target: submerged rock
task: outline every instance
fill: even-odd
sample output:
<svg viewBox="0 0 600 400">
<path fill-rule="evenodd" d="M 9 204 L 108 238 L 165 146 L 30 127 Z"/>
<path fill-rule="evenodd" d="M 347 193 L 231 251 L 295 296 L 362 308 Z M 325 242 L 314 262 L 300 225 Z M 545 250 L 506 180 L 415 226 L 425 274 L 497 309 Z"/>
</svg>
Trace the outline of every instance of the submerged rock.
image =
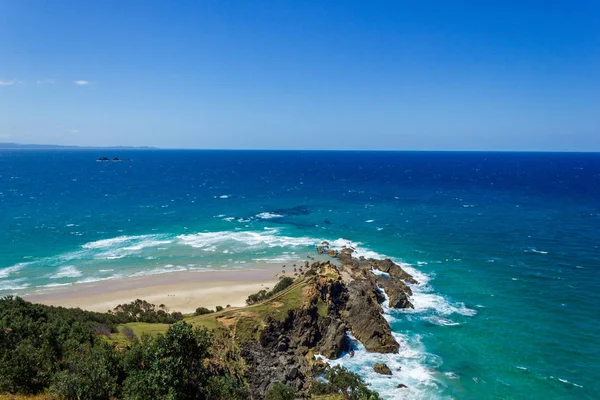
<svg viewBox="0 0 600 400">
<path fill-rule="evenodd" d="M 376 363 L 373 368 L 374 371 L 379 374 L 384 375 L 392 375 L 392 371 L 391 370 L 386 364 L 382 363 Z"/>
</svg>

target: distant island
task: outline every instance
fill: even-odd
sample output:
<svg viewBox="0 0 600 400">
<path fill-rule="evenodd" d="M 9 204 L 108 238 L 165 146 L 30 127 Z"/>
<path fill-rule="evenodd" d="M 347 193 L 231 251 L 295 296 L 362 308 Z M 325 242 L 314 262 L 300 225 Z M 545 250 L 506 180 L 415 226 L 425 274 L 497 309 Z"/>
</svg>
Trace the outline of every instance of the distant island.
<svg viewBox="0 0 600 400">
<path fill-rule="evenodd" d="M 59 150 L 63 149 L 68 150 L 77 150 L 96 149 L 129 150 L 148 150 L 150 149 L 155 150 L 159 148 L 148 146 L 80 146 L 59 145 L 41 144 L 31 144 L 9 143 L 0 143 L 0 149 L 20 149 L 27 150 L 25 149 L 38 150 L 49 150 L 54 149 Z"/>
</svg>

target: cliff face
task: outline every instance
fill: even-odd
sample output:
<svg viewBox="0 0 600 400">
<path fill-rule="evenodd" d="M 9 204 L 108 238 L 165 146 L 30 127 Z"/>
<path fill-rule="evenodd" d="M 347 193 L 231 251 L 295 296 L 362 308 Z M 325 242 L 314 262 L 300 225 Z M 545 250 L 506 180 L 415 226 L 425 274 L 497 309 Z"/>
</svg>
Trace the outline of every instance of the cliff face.
<svg viewBox="0 0 600 400">
<path fill-rule="evenodd" d="M 314 354 L 321 354 L 328 358 L 337 358 L 350 348 L 346 334 L 349 330 L 365 347 L 368 351 L 384 353 L 398 353 L 399 345 L 393 337 L 387 321 L 383 318 L 381 304 L 385 299 L 380 287 L 389 295 L 390 307 L 401 308 L 413 307 L 409 300 L 412 291 L 404 282 L 415 283 L 414 279 L 399 266 L 388 260 L 354 258 L 352 249 L 345 249 L 338 253 L 330 252 L 337 257 L 340 265 L 334 265 L 331 261 L 313 263 L 290 291 L 264 304 L 281 304 L 286 302 L 293 292 L 297 307 L 288 308 L 284 315 L 276 313 L 267 317 L 263 326 L 257 328 L 256 333 L 240 343 L 241 354 L 247 364 L 246 378 L 250 386 L 252 399 L 263 399 L 270 383 L 278 381 L 295 388 L 301 396 L 306 394 L 315 375 L 314 369 L 319 363 L 314 360 Z M 374 275 L 371 269 L 377 269 L 387 274 Z M 296 302 L 298 293 L 301 300 Z M 330 250 L 325 246 L 324 251 Z"/>
</svg>

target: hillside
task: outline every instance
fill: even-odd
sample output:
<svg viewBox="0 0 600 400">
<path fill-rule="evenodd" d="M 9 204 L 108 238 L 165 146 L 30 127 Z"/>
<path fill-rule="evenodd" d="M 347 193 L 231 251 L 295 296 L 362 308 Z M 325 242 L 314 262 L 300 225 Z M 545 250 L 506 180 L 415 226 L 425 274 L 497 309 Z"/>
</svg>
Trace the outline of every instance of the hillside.
<svg viewBox="0 0 600 400">
<path fill-rule="evenodd" d="M 411 292 L 404 282 L 414 283 L 413 278 L 391 261 L 352 257 L 352 249 L 343 249 L 341 253 L 333 253 L 335 260 L 307 263 L 298 269 L 298 279 L 288 279 L 290 285 L 275 293 L 262 293 L 266 300 L 242 308 L 230 308 L 197 316 L 182 316 L 167 313 L 141 301 L 135 306 L 127 305 L 110 314 L 83 313 L 91 321 L 94 331 L 95 348 L 111 348 L 119 354 L 125 354 L 124 369 L 118 373 L 127 377 L 115 379 L 115 395 L 125 398 L 148 398 L 143 395 L 135 396 L 132 387 L 141 384 L 151 387 L 157 383 L 145 376 L 136 381 L 132 377 L 145 370 L 153 376 L 159 371 L 148 367 L 156 353 L 147 354 L 148 348 L 178 359 L 186 359 L 190 365 L 198 365 L 198 357 L 203 359 L 204 379 L 216 387 L 211 393 L 189 398 L 249 398 L 253 399 L 320 398 L 377 399 L 378 395 L 367 388 L 358 376 L 338 368 L 331 369 L 314 355 L 322 355 L 333 360 L 351 349 L 346 332 L 351 332 L 370 352 L 395 353 L 399 348 L 382 313 L 381 303 L 386 300 L 383 288 L 392 307 L 412 307 L 408 298 Z M 3 312 L 1 338 L 11 338 L 11 322 Z M 181 340 L 192 340 L 183 354 L 171 354 L 173 346 L 179 346 Z M 24 392 L 0 379 L 0 391 Z M 77 398 L 57 390 L 51 379 L 47 387 L 66 398 Z M 148 323 L 143 320 L 155 320 L 159 314 L 165 323 Z M 169 371 L 169 374 L 187 374 L 191 371 Z M 6 364 L 8 354 L 4 351 L 3 359 Z M 98 324 L 106 328 L 98 330 Z"/>
</svg>

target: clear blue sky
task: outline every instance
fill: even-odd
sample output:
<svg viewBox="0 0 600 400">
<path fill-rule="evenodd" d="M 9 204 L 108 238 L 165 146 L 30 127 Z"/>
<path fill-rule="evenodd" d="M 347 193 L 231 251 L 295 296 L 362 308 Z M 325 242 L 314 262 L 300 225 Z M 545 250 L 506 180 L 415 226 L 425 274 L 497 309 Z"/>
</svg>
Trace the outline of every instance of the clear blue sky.
<svg viewBox="0 0 600 400">
<path fill-rule="evenodd" d="M 94 145 L 143 145 L 180 148 L 494 150 L 600 151 L 600 1 L 307 1 L 174 1 L 0 0 L 0 142 Z"/>
</svg>

